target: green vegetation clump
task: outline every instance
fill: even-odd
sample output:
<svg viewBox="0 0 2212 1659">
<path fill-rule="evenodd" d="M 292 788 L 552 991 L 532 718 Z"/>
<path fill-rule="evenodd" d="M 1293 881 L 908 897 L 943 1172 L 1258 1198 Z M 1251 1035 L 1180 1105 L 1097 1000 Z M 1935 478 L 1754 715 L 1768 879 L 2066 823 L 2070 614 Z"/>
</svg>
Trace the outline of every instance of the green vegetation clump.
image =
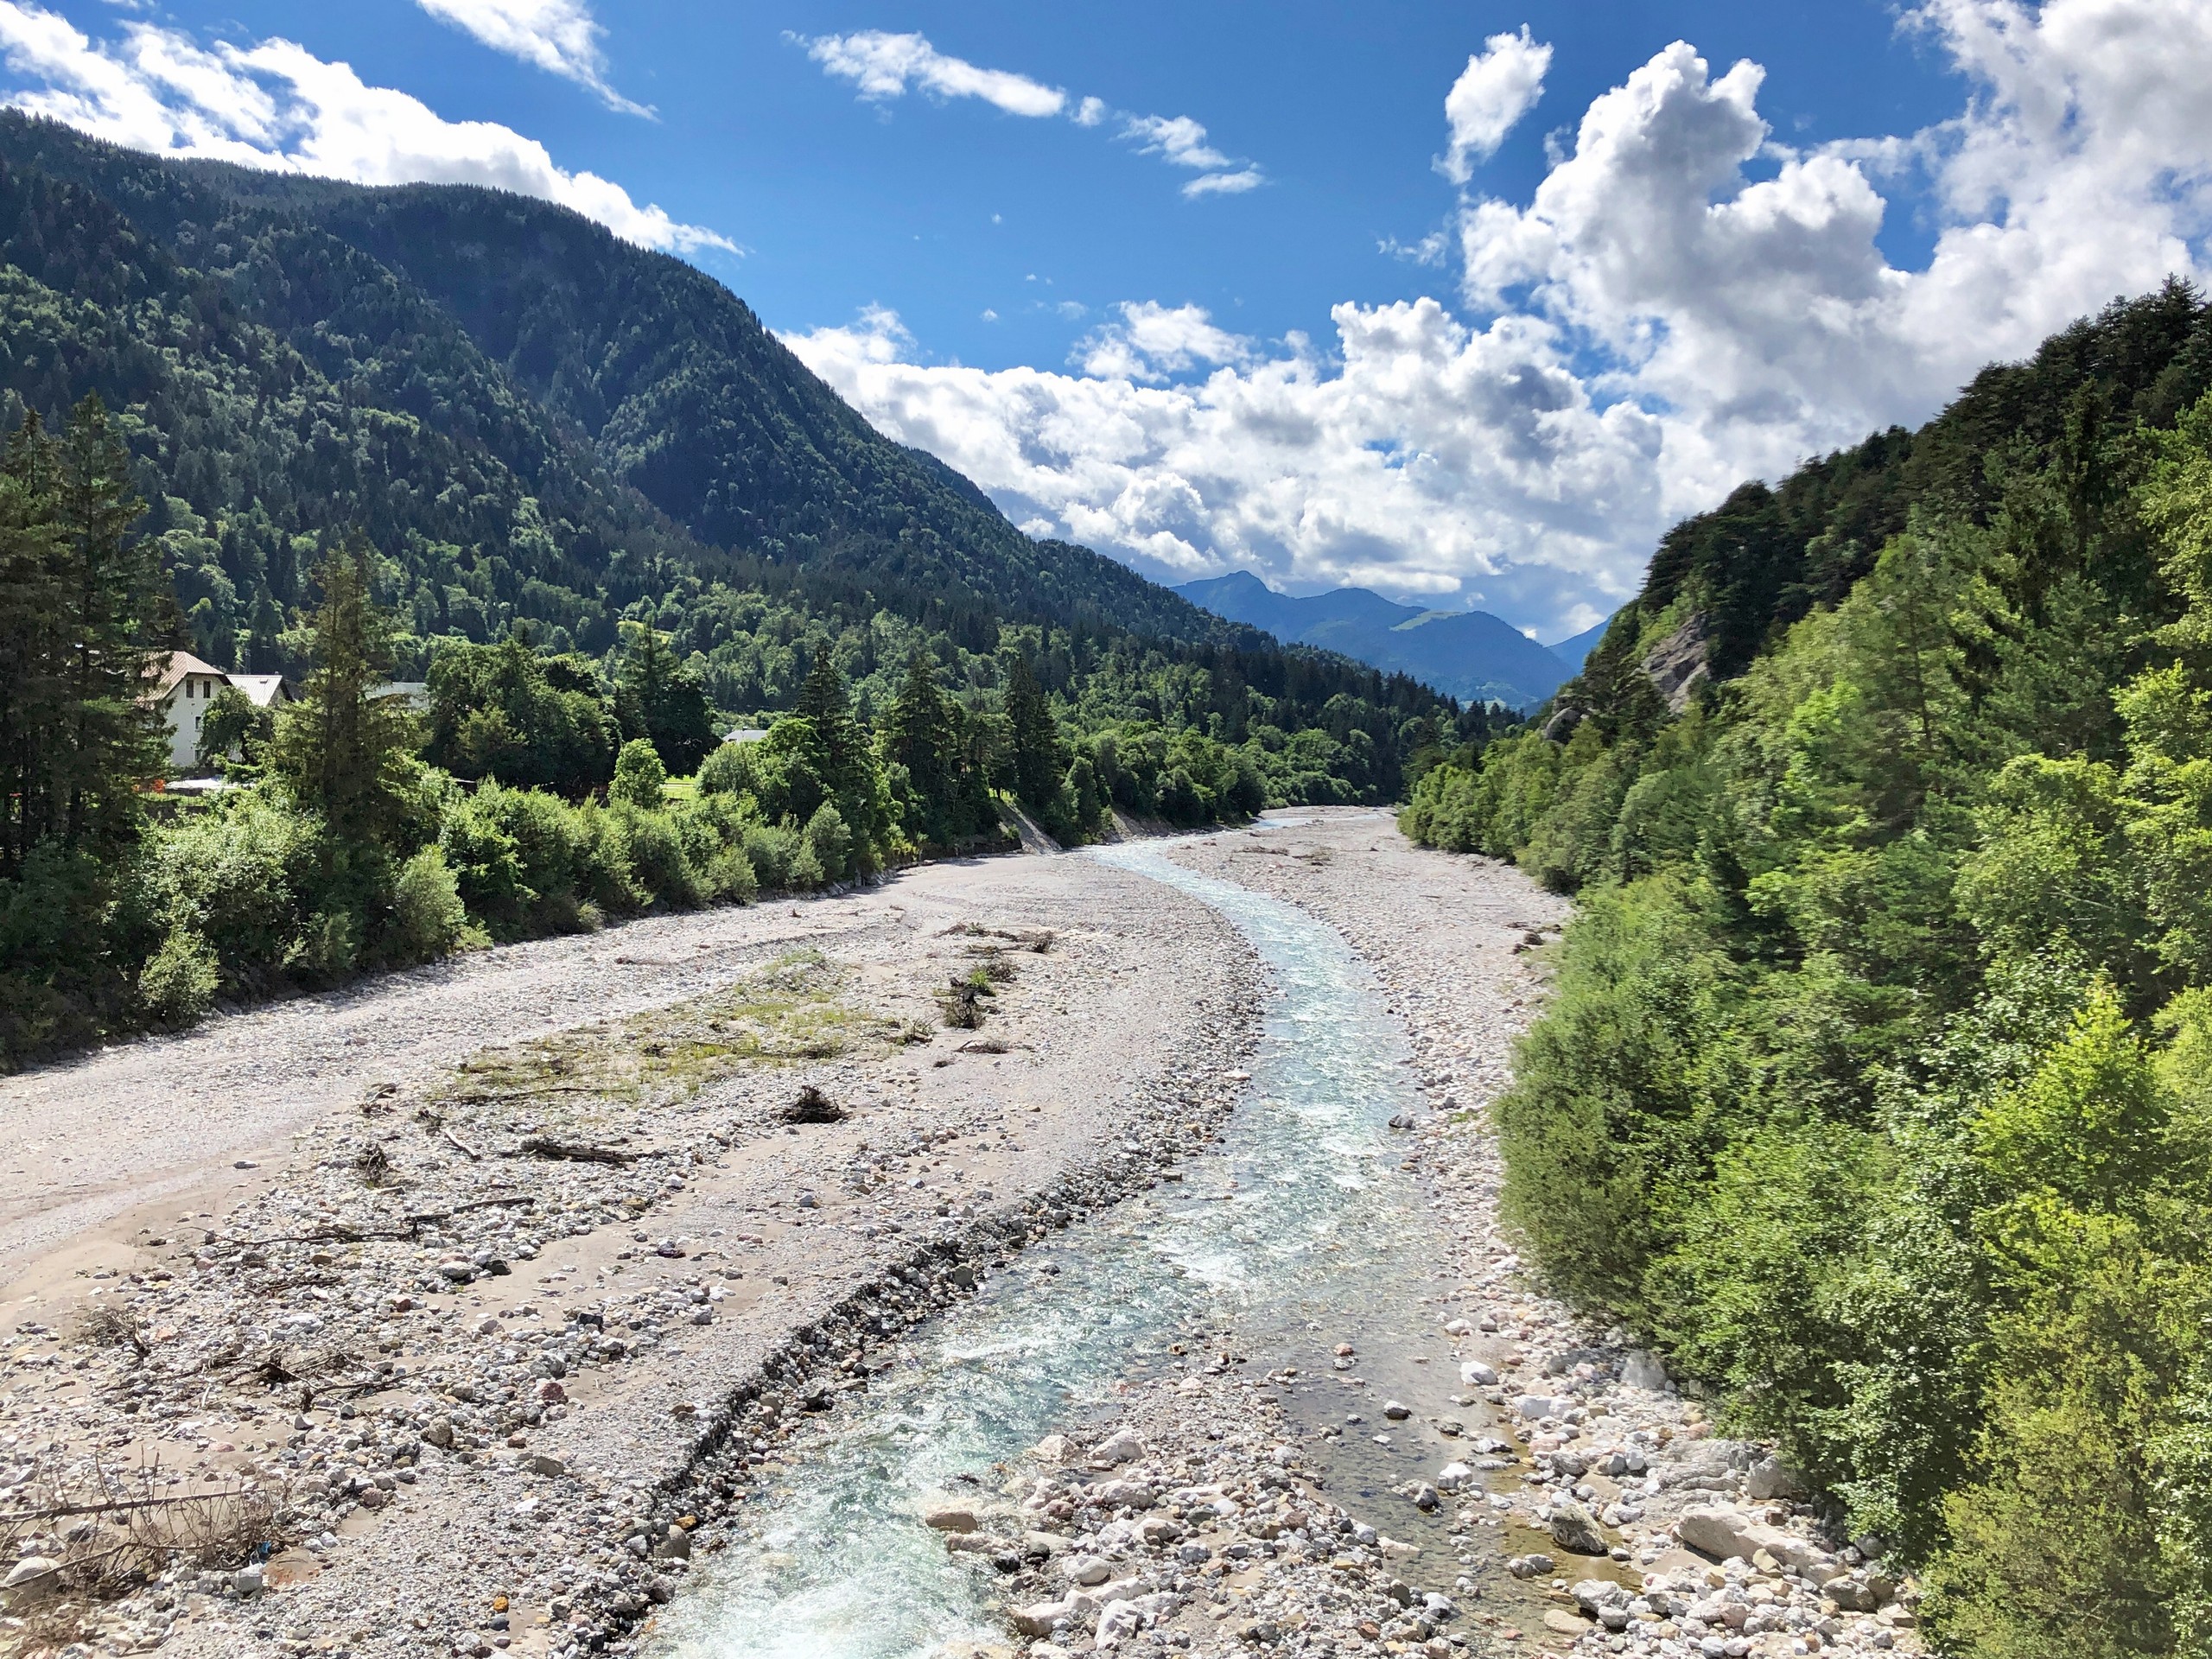
<svg viewBox="0 0 2212 1659">
<path fill-rule="evenodd" d="M 2028 363 L 1988 371 L 1936 422 L 1814 463 L 1773 491 L 1753 486 L 1669 535 L 1645 588 L 1539 724 L 1428 772 L 1401 821 L 1427 843 L 1510 859 L 1582 901 L 1559 957 L 1554 999 L 1520 1046 L 1515 1084 L 1496 1109 L 1508 1166 L 1503 1202 L 1537 1268 L 1564 1294 L 1662 1344 L 1743 1432 L 1777 1438 L 1834 1503 L 1840 1524 L 1925 1570 L 1927 1627 L 1943 1651 L 1994 1658 L 2202 1653 L 2212 1620 L 2212 312 L 2178 283 L 2058 335 Z"/>
</svg>

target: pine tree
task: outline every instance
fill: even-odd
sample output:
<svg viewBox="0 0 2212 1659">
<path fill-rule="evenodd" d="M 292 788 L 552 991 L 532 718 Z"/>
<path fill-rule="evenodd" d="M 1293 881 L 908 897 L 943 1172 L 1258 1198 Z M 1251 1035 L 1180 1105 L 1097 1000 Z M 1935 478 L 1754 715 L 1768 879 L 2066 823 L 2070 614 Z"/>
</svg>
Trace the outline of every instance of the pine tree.
<svg viewBox="0 0 2212 1659">
<path fill-rule="evenodd" d="M 25 418 L 0 469 L 0 741 L 6 803 L 0 872 L 12 874 L 43 840 L 105 858 L 135 836 L 140 823 L 139 789 L 162 766 L 156 718 L 143 699 L 149 675 L 162 654 L 153 637 L 161 581 L 151 547 L 128 532 L 143 507 L 129 486 L 129 456 L 114 436 L 99 398 L 90 396 L 76 408 L 59 443 L 48 439 L 34 416 Z"/>
<path fill-rule="evenodd" d="M 828 781 L 833 792 L 842 797 L 858 791 L 868 759 L 842 677 L 827 652 L 817 653 L 800 688 L 794 712 L 811 723 L 826 755 L 829 770 Z"/>
<path fill-rule="evenodd" d="M 1025 657 L 1016 652 L 1008 666 L 1005 709 L 1012 727 L 1014 771 L 1016 793 L 1033 810 L 1042 811 L 1051 807 L 1058 793 L 1063 773 L 1058 733 L 1048 703 Z"/>
<path fill-rule="evenodd" d="M 939 688 L 927 654 L 918 651 L 912 660 L 906 678 L 883 721 L 885 758 L 906 768 L 914 795 L 934 810 L 941 811 L 951 805 L 959 767 L 958 735 L 954 711 Z"/>
<path fill-rule="evenodd" d="M 283 709 L 270 753 L 270 767 L 301 804 L 323 815 L 334 856 L 391 841 L 403 825 L 414 774 L 415 721 L 399 697 L 375 695 L 392 662 L 391 619 L 373 598 L 370 550 L 359 539 L 325 557 L 315 574 L 322 601 L 313 617 L 315 664 L 299 702 Z"/>
</svg>

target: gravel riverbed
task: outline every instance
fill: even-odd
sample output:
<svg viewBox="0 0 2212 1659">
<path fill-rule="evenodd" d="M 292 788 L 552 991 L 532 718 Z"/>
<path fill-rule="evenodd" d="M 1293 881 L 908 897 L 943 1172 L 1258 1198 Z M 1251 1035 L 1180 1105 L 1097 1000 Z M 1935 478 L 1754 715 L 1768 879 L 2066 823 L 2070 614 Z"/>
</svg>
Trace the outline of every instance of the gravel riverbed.
<svg viewBox="0 0 2212 1659">
<path fill-rule="evenodd" d="M 625 1649 L 743 1506 L 794 1477 L 782 1450 L 806 1421 L 897 1357 L 899 1334 L 1003 1268 L 1013 1250 L 1136 1188 L 1206 1136 L 1233 1101 L 1262 989 L 1249 950 L 1202 904 L 1090 860 L 1033 858 L 922 868 L 861 894 L 687 918 L 477 960 L 429 996 L 418 982 L 359 989 L 346 1007 L 359 1041 L 338 1058 L 264 1045 L 258 1074 L 312 1080 L 271 1117 L 289 1133 L 240 1191 L 194 1180 L 191 1109 L 172 1106 L 159 1195 L 26 1249 L 0 1313 L 0 1518 L 11 1548 L 0 1649 L 194 1655 L 537 1655 Z M 119 1113 L 149 1111 L 155 1053 L 124 1048 L 0 1090 L 8 1109 L 50 1113 L 55 1141 L 86 1146 Z M 225 1020 L 157 1049 L 168 1065 L 242 1065 L 239 1035 Z M 681 963 L 651 979 L 550 993 L 610 956 Z M 266 1560 L 221 1561 L 225 1535 L 271 1515 L 286 1548 Z M 163 1565 L 149 1583 L 82 1589 L 184 1543 L 211 1558 Z M 264 1033 L 321 1029 L 297 1005 L 241 1017 Z M 215 1102 L 216 1133 L 237 1141 L 250 1107 Z M 50 1217 L 34 1181 L 12 1191 L 19 1212 Z"/>
</svg>

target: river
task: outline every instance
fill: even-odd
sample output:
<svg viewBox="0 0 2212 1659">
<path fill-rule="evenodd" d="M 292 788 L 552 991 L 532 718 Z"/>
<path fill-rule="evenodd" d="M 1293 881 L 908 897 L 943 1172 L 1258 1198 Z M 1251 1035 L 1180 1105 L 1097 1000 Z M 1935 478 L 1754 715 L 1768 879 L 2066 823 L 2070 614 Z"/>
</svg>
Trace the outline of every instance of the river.
<svg viewBox="0 0 2212 1659">
<path fill-rule="evenodd" d="M 1419 1368 L 1449 1363 L 1448 1346 L 1417 1351 L 1436 1232 L 1413 1179 L 1399 1171 L 1389 1120 L 1421 1109 L 1404 1064 L 1408 1049 L 1372 974 L 1336 931 L 1291 905 L 1181 868 L 1151 843 L 1093 849 L 1083 854 L 1173 886 L 1216 908 L 1250 941 L 1272 976 L 1272 993 L 1249 1084 L 1214 1149 L 1185 1163 L 1182 1179 L 1077 1224 L 991 1277 L 978 1294 L 915 1334 L 912 1362 L 874 1381 L 785 1478 L 790 1494 L 751 1510 L 743 1537 L 698 1569 L 660 1627 L 656 1659 L 905 1659 L 1007 1637 L 992 1611 L 995 1575 L 972 1558 L 953 1556 L 918 1517 L 924 1502 L 990 1468 L 1111 1402 L 1116 1387 L 1175 1363 L 1168 1351 L 1230 1355 L 1255 1371 L 1292 1364 L 1306 1381 L 1286 1392 L 1285 1406 L 1340 1502 L 1377 1492 L 1434 1463 L 1434 1446 L 1378 1419 L 1386 1394 L 1438 1383 Z M 1412 1538 L 1433 1525 L 1395 1500 L 1393 1529 Z M 1361 1387 L 1351 1390 L 1332 1351 L 1346 1342 L 1357 1350 Z M 1376 1421 L 1344 1429 L 1348 1400 Z M 1427 1551 L 1447 1573 L 1450 1553 Z"/>
</svg>

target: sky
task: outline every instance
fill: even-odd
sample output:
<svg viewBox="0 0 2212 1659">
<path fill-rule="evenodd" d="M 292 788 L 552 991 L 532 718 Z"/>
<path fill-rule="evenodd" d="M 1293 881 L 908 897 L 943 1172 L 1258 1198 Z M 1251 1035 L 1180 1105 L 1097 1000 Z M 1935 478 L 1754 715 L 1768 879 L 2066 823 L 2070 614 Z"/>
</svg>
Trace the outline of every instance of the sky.
<svg viewBox="0 0 2212 1659">
<path fill-rule="evenodd" d="M 2212 8 L 2197 0 L 1919 0 L 1919 3 L 1411 3 L 850 0 L 0 0 L 0 97 L 135 147 L 378 182 L 480 181 L 554 200 L 715 275 L 880 429 L 958 467 L 1029 531 L 1085 542 L 1166 582 L 1247 569 L 1290 593 L 1354 584 L 1440 608 L 1485 608 L 1548 641 L 1580 631 L 1633 594 L 1656 538 L 1678 518 L 1885 424 L 1927 419 L 1986 361 L 2019 357 L 2071 319 L 2212 262 Z"/>
</svg>

